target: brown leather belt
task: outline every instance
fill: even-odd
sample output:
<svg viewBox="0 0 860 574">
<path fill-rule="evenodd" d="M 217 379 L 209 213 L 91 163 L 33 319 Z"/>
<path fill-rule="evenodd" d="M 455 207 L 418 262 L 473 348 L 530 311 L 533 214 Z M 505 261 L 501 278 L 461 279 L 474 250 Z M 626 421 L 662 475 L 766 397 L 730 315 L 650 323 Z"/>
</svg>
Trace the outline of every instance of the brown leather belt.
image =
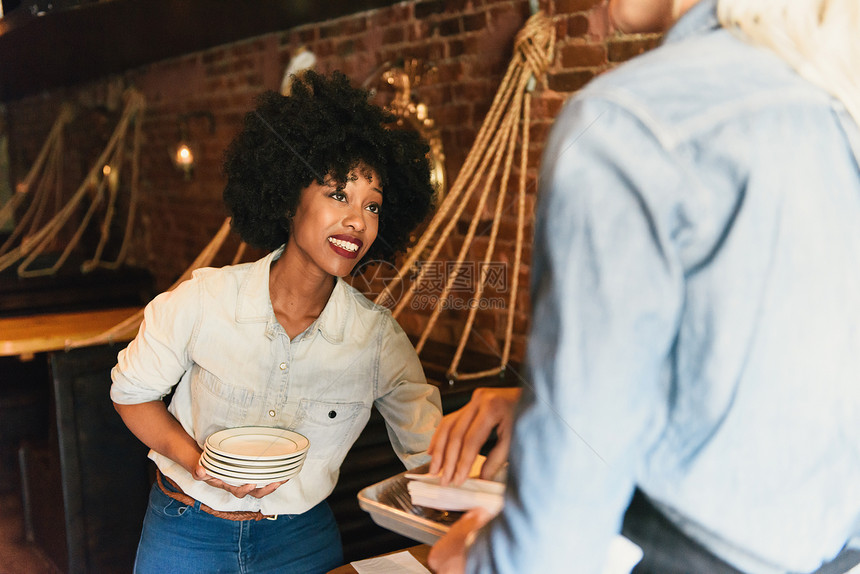
<svg viewBox="0 0 860 574">
<path fill-rule="evenodd" d="M 277 519 L 278 515 L 265 515 L 258 511 L 218 511 L 200 502 L 200 510 L 219 518 L 235 521 L 243 521 L 250 520 L 259 521 L 264 519 L 273 520 Z M 190 506 L 194 506 L 197 500 L 185 494 L 179 486 L 171 479 L 164 476 L 159 469 L 156 473 L 156 482 L 160 490 L 169 497 L 183 504 Z M 166 481 L 176 492 L 167 489 L 162 481 Z"/>
</svg>

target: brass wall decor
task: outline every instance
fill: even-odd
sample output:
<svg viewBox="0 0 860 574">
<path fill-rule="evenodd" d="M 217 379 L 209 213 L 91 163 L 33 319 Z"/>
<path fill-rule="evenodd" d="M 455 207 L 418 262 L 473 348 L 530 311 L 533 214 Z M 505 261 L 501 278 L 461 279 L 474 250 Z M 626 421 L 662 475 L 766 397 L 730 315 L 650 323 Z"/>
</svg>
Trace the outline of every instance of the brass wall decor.
<svg viewBox="0 0 860 574">
<path fill-rule="evenodd" d="M 398 125 L 415 129 L 426 139 L 430 147 L 428 158 L 431 166 L 431 181 L 436 191 L 438 204 L 443 199 L 447 190 L 444 148 L 435 121 L 429 116 L 427 105 L 419 101 L 414 90 L 436 74 L 436 67 L 427 68 L 416 59 L 406 60 L 402 65 L 384 65 L 381 77 L 374 74 L 371 78 L 378 77 L 395 90 L 395 96 L 386 108 L 398 117 Z"/>
</svg>

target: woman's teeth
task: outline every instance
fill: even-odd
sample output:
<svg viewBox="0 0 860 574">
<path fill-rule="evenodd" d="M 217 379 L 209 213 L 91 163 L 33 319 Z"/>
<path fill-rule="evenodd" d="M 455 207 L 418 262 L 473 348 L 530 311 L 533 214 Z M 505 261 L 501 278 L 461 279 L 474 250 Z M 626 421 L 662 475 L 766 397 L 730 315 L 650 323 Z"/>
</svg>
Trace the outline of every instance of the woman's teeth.
<svg viewBox="0 0 860 574">
<path fill-rule="evenodd" d="M 329 237 L 328 240 L 331 243 L 341 248 L 351 252 L 354 252 L 358 250 L 358 245 L 347 241 L 342 240 Z"/>
</svg>

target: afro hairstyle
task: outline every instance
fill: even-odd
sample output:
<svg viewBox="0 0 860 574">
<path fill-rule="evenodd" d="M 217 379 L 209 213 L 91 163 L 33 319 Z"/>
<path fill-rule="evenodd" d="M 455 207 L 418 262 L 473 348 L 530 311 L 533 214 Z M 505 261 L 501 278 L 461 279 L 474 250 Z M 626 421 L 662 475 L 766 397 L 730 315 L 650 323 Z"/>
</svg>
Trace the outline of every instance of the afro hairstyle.
<svg viewBox="0 0 860 574">
<path fill-rule="evenodd" d="M 227 182 L 223 194 L 224 201 L 232 217 L 232 226 L 245 242 L 255 247 L 271 251 L 286 243 L 289 237 L 292 217 L 299 203 L 301 192 L 315 181 L 320 184 L 330 177 L 340 189 L 345 186 L 351 171 L 362 164 L 374 170 L 380 179 L 384 200 L 379 219 L 379 231 L 376 239 L 356 269 L 366 262 L 378 260 L 393 261 L 395 255 L 408 247 L 411 233 L 433 210 L 434 189 L 431 183 L 427 144 L 416 131 L 395 126 L 395 117 L 369 101 L 369 93 L 352 86 L 344 73 L 334 72 L 329 77 L 309 70 L 294 78 L 289 97 L 267 91 L 259 97 L 256 109 L 246 114 L 243 129 L 226 149 L 224 167 Z"/>
</svg>

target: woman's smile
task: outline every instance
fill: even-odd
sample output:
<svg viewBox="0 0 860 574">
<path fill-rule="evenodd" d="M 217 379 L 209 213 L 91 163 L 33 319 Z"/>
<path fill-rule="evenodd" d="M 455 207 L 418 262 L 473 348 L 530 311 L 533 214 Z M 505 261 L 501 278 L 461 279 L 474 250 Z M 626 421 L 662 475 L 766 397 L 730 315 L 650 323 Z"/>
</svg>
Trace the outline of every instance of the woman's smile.
<svg viewBox="0 0 860 574">
<path fill-rule="evenodd" d="M 346 235 L 338 235 L 336 236 L 330 236 L 328 239 L 329 243 L 334 251 L 340 255 L 352 259 L 356 258 L 363 244 L 362 240 Z"/>
</svg>

